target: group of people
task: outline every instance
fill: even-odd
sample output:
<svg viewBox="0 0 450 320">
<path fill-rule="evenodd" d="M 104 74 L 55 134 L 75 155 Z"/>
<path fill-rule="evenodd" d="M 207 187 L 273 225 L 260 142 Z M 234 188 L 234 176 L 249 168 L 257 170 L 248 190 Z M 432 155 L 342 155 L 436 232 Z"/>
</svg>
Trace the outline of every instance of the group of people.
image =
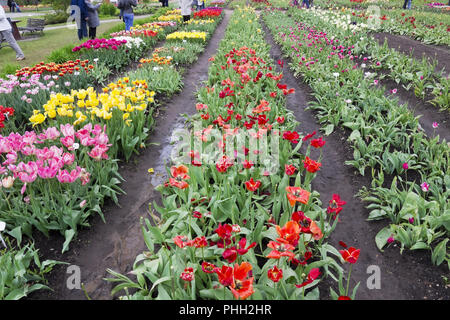
<svg viewBox="0 0 450 320">
<path fill-rule="evenodd" d="M 195 6 L 195 10 L 203 9 L 205 8 L 205 4 L 204 0 L 179 0 L 179 5 L 181 10 L 181 14 L 184 22 L 189 21 L 191 16 L 192 10 Z"/>
<path fill-rule="evenodd" d="M 302 0 L 302 4 L 301 7 L 307 6 L 305 7 L 308 8 L 308 9 L 313 6 L 313 0 Z M 292 3 L 293 5 L 298 6 L 299 4 L 298 0 L 293 0 Z"/>
<path fill-rule="evenodd" d="M 7 3 L 8 8 L 9 6 L 10 12 L 15 12 L 17 9 L 17 12 L 21 12 L 20 8 L 18 4 L 18 3 L 13 0 L 8 0 Z"/>
<path fill-rule="evenodd" d="M 412 0 L 405 0 L 404 2 L 403 9 L 411 9 Z"/>
<path fill-rule="evenodd" d="M 75 19 L 78 30 L 78 36 L 79 40 L 89 36 L 89 38 L 94 39 L 96 38 L 96 30 L 100 23 L 98 10 L 102 2 L 94 4 L 92 0 L 71 0 L 71 5 L 72 9 L 71 16 Z M 123 19 L 126 31 L 129 31 L 133 25 L 134 21 L 134 14 L 133 7 L 138 6 L 138 0 L 119 0 L 117 7 L 120 10 L 119 19 Z"/>
<path fill-rule="evenodd" d="M 78 36 L 79 40 L 89 36 L 92 40 L 96 38 L 96 28 L 100 25 L 100 21 L 98 13 L 98 10 L 102 3 L 93 4 L 91 0 L 71 0 L 71 10 L 72 8 L 71 16 L 75 19 L 77 26 L 78 32 Z M 88 31 L 88 26 L 89 28 L 89 34 Z"/>
</svg>

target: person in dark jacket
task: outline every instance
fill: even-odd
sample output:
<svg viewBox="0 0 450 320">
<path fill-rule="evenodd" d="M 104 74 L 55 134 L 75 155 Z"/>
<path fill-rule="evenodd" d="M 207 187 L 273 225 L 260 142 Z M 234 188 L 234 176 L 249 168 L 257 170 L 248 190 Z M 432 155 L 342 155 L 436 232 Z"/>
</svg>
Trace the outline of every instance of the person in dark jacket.
<svg viewBox="0 0 450 320">
<path fill-rule="evenodd" d="M 98 10 L 101 5 L 101 3 L 94 5 L 91 1 L 93 0 L 85 0 L 85 2 L 87 9 L 88 20 L 87 22 L 89 29 L 89 38 L 94 39 L 96 38 L 96 30 L 99 25 L 100 25 L 100 21 L 99 17 Z"/>
<path fill-rule="evenodd" d="M 15 5 L 14 7 L 13 2 L 12 0 L 8 0 L 7 3 L 8 8 L 9 6 L 10 12 L 15 12 Z"/>
<path fill-rule="evenodd" d="M 403 9 L 411 9 L 411 4 L 412 0 L 405 0 L 404 2 Z"/>
<path fill-rule="evenodd" d="M 118 6 L 117 6 L 121 11 L 122 17 L 123 15 L 123 20 L 125 23 L 125 27 L 126 31 L 129 31 L 133 25 L 134 17 L 134 12 L 132 7 L 136 7 L 138 3 L 137 4 L 137 0 L 119 0 Z"/>
<path fill-rule="evenodd" d="M 87 7 L 85 3 L 85 0 L 71 0 L 71 8 L 72 10 L 71 15 L 75 19 L 77 26 L 78 32 L 78 36 L 79 40 L 82 40 L 83 38 L 88 36 L 87 28 L 87 24 L 88 16 Z"/>
</svg>

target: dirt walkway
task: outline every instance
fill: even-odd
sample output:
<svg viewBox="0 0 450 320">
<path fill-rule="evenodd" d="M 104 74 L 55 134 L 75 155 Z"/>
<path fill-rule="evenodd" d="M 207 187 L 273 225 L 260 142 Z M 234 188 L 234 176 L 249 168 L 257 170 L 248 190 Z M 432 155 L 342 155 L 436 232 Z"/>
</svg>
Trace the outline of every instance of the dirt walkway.
<svg viewBox="0 0 450 320">
<path fill-rule="evenodd" d="M 110 204 L 105 207 L 106 225 L 97 216 L 91 220 L 92 227 L 79 233 L 78 240 L 71 244 L 71 250 L 67 255 L 60 257 L 50 254 L 61 249 L 62 239 L 51 240 L 51 246 L 56 249 L 46 248 L 42 249 L 45 258 L 59 259 L 80 267 L 82 281 L 91 299 L 111 299 L 110 292 L 113 286 L 101 279 L 109 276 L 105 270 L 109 268 L 122 273 L 130 271 L 136 256 L 146 249 L 140 227 L 140 218 L 148 216 L 148 205 L 154 201 L 161 205 L 161 195 L 153 188 L 164 181 L 165 170 L 164 165 L 169 159 L 171 148 L 169 139 L 173 130 L 184 126 L 184 118 L 179 115 L 184 114 L 191 115 L 195 113 L 196 93 L 198 87 L 202 81 L 207 80 L 209 64 L 208 59 L 216 52 L 219 43 L 223 36 L 231 14 L 227 9 L 224 18 L 217 28 L 208 45 L 195 64 L 184 75 L 184 90 L 162 108 L 156 120 L 156 125 L 149 139 L 150 146 L 137 157 L 121 168 L 120 172 L 126 180 L 121 186 L 127 194 L 119 197 L 120 207 Z M 51 275 L 49 286 L 55 290 L 50 293 L 43 291 L 31 296 L 32 299 L 57 299 L 61 300 L 86 299 L 82 290 L 68 290 L 66 284 L 68 275 L 66 272 L 67 266 L 61 266 L 54 269 Z M 164 174 L 149 175 L 147 169 L 154 168 L 155 172 Z"/>
<path fill-rule="evenodd" d="M 344 132 L 340 130 L 324 138 L 327 142 L 323 150 L 324 156 L 321 169 L 313 183 L 313 189 L 319 191 L 323 207 L 327 206 L 334 192 L 339 194 L 347 203 L 340 215 L 340 221 L 329 242 L 335 247 L 339 247 L 338 241 L 342 240 L 350 245 L 361 249 L 361 255 L 352 272 L 352 288 L 357 282 L 361 282 L 356 298 L 363 299 L 450 299 L 449 290 L 444 288 L 443 282 L 440 276 L 448 271 L 442 264 L 440 268 L 431 265 L 429 253 L 416 251 L 412 253 L 406 251 L 400 256 L 398 247 L 387 248 L 384 253 L 379 252 L 374 241 L 375 236 L 382 227 L 387 225 L 387 221 L 367 222 L 368 213 L 363 204 L 355 195 L 363 186 L 370 186 L 370 178 L 360 176 L 353 168 L 344 164 L 346 160 L 352 159 L 352 150 L 344 137 Z M 313 112 L 305 109 L 308 102 L 314 100 L 309 87 L 294 77 L 288 66 L 289 60 L 284 59 L 279 46 L 275 43 L 267 28 L 264 27 L 267 42 L 271 45 L 272 58 L 277 62 L 279 58 L 285 60 L 283 71 L 284 75 L 284 82 L 291 88 L 295 88 L 295 94 L 288 96 L 287 107 L 294 112 L 296 118 L 300 123 L 298 130 L 304 133 L 319 132 L 320 126 L 315 120 Z M 381 289 L 368 289 L 367 284 L 368 277 L 367 268 L 372 265 L 379 266 L 381 277 Z M 329 299 L 328 288 L 330 284 L 336 289 L 334 280 L 327 280 L 321 288 L 321 299 Z M 312 159 L 318 159 L 319 153 L 312 153 Z"/>
<path fill-rule="evenodd" d="M 431 62 L 434 58 L 437 62 L 436 70 L 438 71 L 444 69 L 444 74 L 449 75 L 450 73 L 450 48 L 443 46 L 439 46 L 427 45 L 419 41 L 409 38 L 405 36 L 395 35 L 387 33 L 376 33 L 372 36 L 382 45 L 386 39 L 390 48 L 395 49 L 407 55 L 411 54 L 417 60 L 421 60 L 424 56 Z"/>
</svg>

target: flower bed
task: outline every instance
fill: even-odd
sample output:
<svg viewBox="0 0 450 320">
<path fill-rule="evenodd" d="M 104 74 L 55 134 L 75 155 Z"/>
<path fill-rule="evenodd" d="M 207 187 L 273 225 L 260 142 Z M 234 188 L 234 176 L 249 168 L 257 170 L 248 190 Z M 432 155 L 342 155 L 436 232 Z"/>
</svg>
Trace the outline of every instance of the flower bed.
<svg viewBox="0 0 450 320">
<path fill-rule="evenodd" d="M 405 55 L 394 49 L 389 48 L 387 44 L 381 45 L 367 34 L 360 34 L 365 37 L 359 41 L 360 47 L 365 49 L 361 52 L 374 59 L 367 58 L 363 61 L 374 70 L 389 70 L 385 75 L 398 83 L 402 83 L 407 91 L 413 89 L 416 96 L 423 98 L 427 95 L 434 96 L 430 102 L 442 109 L 446 109 L 450 108 L 450 83 L 448 78 L 435 72 L 435 65 L 424 59 L 420 61 L 414 59 L 410 56 Z M 371 23 L 358 23 L 354 25 L 350 23 L 351 19 L 349 15 L 341 12 L 320 10 L 315 9 L 310 11 L 314 16 L 330 23 L 343 30 L 350 30 L 356 32 L 367 33 L 373 29 Z M 368 17 L 362 14 L 358 16 L 363 16 Z"/>
<path fill-rule="evenodd" d="M 166 36 L 167 41 L 168 40 L 197 40 L 206 41 L 206 32 L 196 31 L 189 32 L 183 31 L 177 31 Z"/>
<path fill-rule="evenodd" d="M 209 8 L 206 8 L 201 10 L 194 13 L 194 18 L 201 19 L 209 19 L 211 18 L 220 16 L 222 12 L 222 8 L 218 7 L 213 7 Z"/>
<path fill-rule="evenodd" d="M 317 102 L 311 104 L 328 135 L 339 125 L 352 130 L 348 139 L 354 149 L 354 159 L 346 162 L 358 170 L 363 175 L 368 173 L 372 175 L 372 188 L 368 190 L 361 190 L 360 196 L 370 203 L 369 207 L 370 211 L 369 220 L 391 219 L 391 224 L 379 232 L 375 240 L 380 250 L 387 244 L 398 240 L 402 252 L 406 247 L 412 250 L 423 249 L 432 250 L 432 262 L 439 265 L 448 259 L 446 245 L 448 241 L 448 202 L 444 201 L 449 180 L 447 170 L 450 159 L 447 142 L 440 143 L 437 137 L 426 137 L 418 125 L 418 121 L 405 105 L 399 105 L 397 100 L 386 97 L 384 88 L 380 87 L 374 73 L 367 74 L 353 61 L 366 47 L 367 40 L 362 34 L 339 28 L 331 27 L 328 20 L 324 20 L 316 15 L 297 10 L 290 12 L 295 19 L 278 12 L 267 13 L 264 17 L 276 40 L 281 46 L 283 50 L 292 60 L 292 68 L 297 74 L 301 74 L 313 89 Z M 388 187 L 384 184 L 387 179 L 393 181 Z M 429 159 L 434 159 L 432 166 Z"/>
<path fill-rule="evenodd" d="M 113 290 L 113 294 L 123 289 L 134 288 L 138 291 L 121 298 L 131 299 L 318 299 L 319 295 L 318 283 L 326 276 L 332 275 L 342 283 L 342 268 L 336 260 L 356 263 L 360 250 L 348 248 L 340 252 L 327 243 L 327 238 L 337 224 L 337 217 L 345 203 L 336 194 L 327 209 L 321 208 L 317 192 L 311 190 L 311 182 L 320 167 L 320 149 L 325 143 L 321 138 L 311 140 L 315 133 L 302 137 L 294 130 L 297 125 L 292 114 L 285 109 L 285 96 L 294 92 L 282 83 L 282 74 L 278 74 L 270 62 L 269 49 L 265 42 L 254 10 L 235 10 L 216 56 L 212 56 L 208 82 L 198 93 L 197 115 L 192 118 L 194 148 L 189 134 L 183 134 L 187 140 L 187 162 L 174 164 L 168 171 L 169 180 L 158 188 L 162 195 L 162 206 L 153 205 L 160 215 L 152 214 L 153 226 L 147 218 L 142 230 L 149 252 L 138 256 L 132 273 L 137 276 L 137 282 L 109 270 L 116 277 L 109 280 L 121 283 Z M 241 148 L 233 145 L 241 132 L 246 132 L 257 141 L 267 137 L 267 146 L 279 141 L 279 164 L 269 155 L 258 152 L 258 145 L 244 143 Z M 337 299 L 341 295 L 355 297 L 356 288 L 351 292 L 342 287 L 339 294 L 333 292 L 332 297 Z M 298 151 L 303 143 L 309 144 L 305 156 Z M 154 284 L 149 291 L 146 280 Z M 215 143 L 211 136 L 219 138 Z"/>
<path fill-rule="evenodd" d="M 110 147 L 109 140 L 104 127 L 97 125 L 88 125 L 77 131 L 69 124 L 56 127 L 49 127 L 40 133 L 33 131 L 27 131 L 23 134 L 13 132 L 8 135 L 0 135 L 0 157 L 2 161 L 0 172 L 3 176 L 1 194 L 3 199 L 0 205 L 0 220 L 4 221 L 17 237 L 23 233 L 31 237 L 33 227 L 40 231 L 48 236 L 50 230 L 58 230 L 67 237 L 62 251 L 66 250 L 79 225 L 85 225 L 88 217 L 94 212 L 101 214 L 100 206 L 103 202 L 104 197 L 109 196 L 114 198 L 117 191 L 118 177 L 114 162 L 109 159 L 106 153 Z M 100 190 L 95 184 L 106 187 Z"/>
<path fill-rule="evenodd" d="M 159 70 L 154 70 L 153 61 L 140 69 L 96 92 L 90 84 L 78 89 L 66 81 L 70 71 L 74 73 L 82 70 L 72 70 L 72 61 L 53 69 L 53 65 L 38 65 L 33 68 L 36 74 L 15 76 L 11 75 L 1 82 L 4 93 L 0 97 L 22 94 L 18 90 L 30 90 L 33 101 L 27 102 L 29 113 L 20 112 L 21 118 L 30 118 L 29 124 L 15 128 L 13 121 L 18 115 L 17 109 L 0 107 L 0 168 L 0 231 L 8 246 L 8 251 L 0 255 L 0 265 L 5 275 L 0 282 L 0 297 L 10 299 L 19 299 L 31 291 L 45 288 L 43 276 L 56 262 L 50 261 L 39 262 L 36 250 L 22 251 L 13 249 L 26 237 L 39 232 L 52 237 L 55 230 L 66 236 L 62 250 L 66 252 L 80 227 L 87 227 L 89 218 L 93 214 L 102 214 L 102 207 L 106 197 L 118 203 L 117 194 L 123 192 L 118 186 L 123 179 L 118 172 L 117 158 L 129 159 L 132 153 L 138 153 L 145 145 L 147 137 L 153 125 L 153 88 L 160 94 L 170 94 L 182 87 L 181 71 L 170 65 L 158 66 Z M 156 22 L 146 27 L 159 30 L 160 36 L 178 26 L 172 22 Z M 187 43 L 189 59 L 195 59 L 207 43 L 191 44 Z M 216 19 L 216 23 L 198 26 L 209 37 L 221 19 Z M 73 62 L 75 68 L 88 66 L 88 62 L 83 60 Z M 96 70 L 101 59 L 96 57 L 92 60 Z M 42 96 L 33 95 L 36 87 L 43 92 Z M 9 263 L 12 259 L 23 264 L 14 266 Z M 63 72 L 67 66 L 66 74 L 59 76 L 53 72 Z M 137 73 L 148 69 L 144 78 Z M 34 258 L 35 266 L 29 264 L 30 257 Z M 21 97 L 12 100 L 15 107 Z M 133 46 L 134 39 L 124 39 Z M 177 64 L 181 57 L 187 58 L 177 53 Z M 149 37 L 143 34 L 138 38 Z M 59 85 L 64 82 L 64 89 Z M 27 73 L 31 68 L 22 71 Z"/>
<path fill-rule="evenodd" d="M 112 158 L 117 158 L 121 153 L 127 161 L 133 153 L 137 151 L 148 135 L 145 127 L 147 120 L 146 112 L 150 104 L 154 102 L 153 97 L 156 93 L 148 91 L 146 81 L 140 80 L 131 82 L 128 78 L 124 78 L 103 88 L 103 93 L 97 94 L 92 87 L 80 90 L 74 90 L 69 94 L 58 94 L 52 95 L 50 100 L 39 110 L 35 110 L 30 122 L 35 126 L 43 123 L 52 126 L 70 123 L 76 126 L 85 124 L 89 122 L 107 125 L 109 135 L 115 143 L 111 151 Z"/>
</svg>

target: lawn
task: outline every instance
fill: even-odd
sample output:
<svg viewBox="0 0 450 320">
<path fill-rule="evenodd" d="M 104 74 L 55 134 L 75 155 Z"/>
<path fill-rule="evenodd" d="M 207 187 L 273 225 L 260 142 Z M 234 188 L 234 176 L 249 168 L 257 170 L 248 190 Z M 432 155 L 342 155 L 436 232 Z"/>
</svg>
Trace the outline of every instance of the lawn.
<svg viewBox="0 0 450 320">
<path fill-rule="evenodd" d="M 18 41 L 27 59 L 19 62 L 15 61 L 15 53 L 11 48 L 7 47 L 0 50 L 0 74 L 4 73 L 5 67 L 12 65 L 19 65 L 22 67 L 33 65 L 45 59 L 54 50 L 72 43 L 76 46 L 79 42 L 77 36 L 76 30 L 72 30 L 64 28 L 60 29 L 45 31 L 44 35 L 34 40 L 30 40 Z M 97 31 L 99 35 L 108 29 L 122 22 L 118 18 L 117 22 L 104 23 L 100 25 Z"/>
</svg>

